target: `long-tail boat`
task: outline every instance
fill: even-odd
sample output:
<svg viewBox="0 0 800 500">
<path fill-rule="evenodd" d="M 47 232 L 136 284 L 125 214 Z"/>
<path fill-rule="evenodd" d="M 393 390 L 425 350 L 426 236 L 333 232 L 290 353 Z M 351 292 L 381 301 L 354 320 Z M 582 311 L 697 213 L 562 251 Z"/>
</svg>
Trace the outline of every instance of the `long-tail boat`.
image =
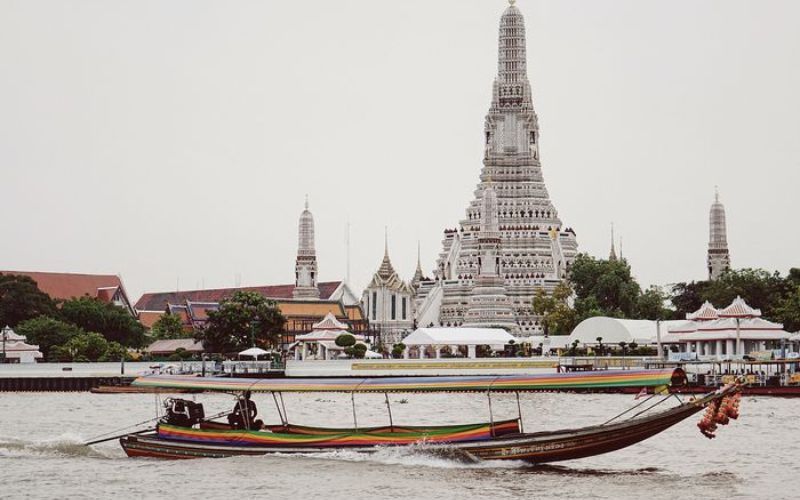
<svg viewBox="0 0 800 500">
<path fill-rule="evenodd" d="M 452 453 L 471 460 L 522 460 L 534 463 L 544 463 L 588 457 L 620 449 L 645 440 L 705 409 L 706 413 L 699 426 L 706 436 L 713 437 L 716 426 L 738 416 L 738 385 L 732 384 L 696 398 L 683 401 L 666 389 L 685 383 L 685 373 L 679 369 L 657 370 L 616 370 L 538 375 L 307 379 L 249 379 L 173 376 L 151 376 L 135 379 L 134 386 L 235 393 L 241 409 L 237 421 L 221 422 L 205 418 L 201 404 L 178 400 L 184 413 L 167 412 L 155 429 L 117 436 L 128 456 L 174 459 L 296 453 L 311 454 L 340 449 L 371 453 L 385 446 L 404 446 L 424 444 L 426 451 Z M 624 412 L 600 424 L 587 427 L 530 433 L 523 430 L 519 392 L 564 389 L 603 389 L 609 387 L 658 388 L 654 393 Z M 436 426 L 406 426 L 393 424 L 388 392 L 483 392 L 488 396 L 489 422 Z M 282 396 L 283 392 L 342 392 L 350 394 L 353 405 L 353 428 L 310 427 L 288 423 Z M 354 397 L 360 393 L 385 393 L 389 426 L 359 428 Z M 250 392 L 270 393 L 278 410 L 280 424 L 264 425 L 246 411 Z M 493 413 L 491 395 L 496 392 L 516 392 L 518 415 L 516 419 L 495 421 Z M 674 397 L 679 403 L 663 411 L 654 409 Z"/>
</svg>

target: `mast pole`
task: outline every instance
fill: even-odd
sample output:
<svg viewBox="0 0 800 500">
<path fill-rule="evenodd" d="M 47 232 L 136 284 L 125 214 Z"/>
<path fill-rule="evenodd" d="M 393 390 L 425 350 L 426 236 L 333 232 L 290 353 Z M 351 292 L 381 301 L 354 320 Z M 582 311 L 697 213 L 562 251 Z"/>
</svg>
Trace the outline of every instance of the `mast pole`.
<svg viewBox="0 0 800 500">
<path fill-rule="evenodd" d="M 519 393 L 518 391 L 515 392 L 516 396 L 516 400 L 518 409 L 518 419 L 519 423 L 520 431 L 524 433 L 523 423 L 522 419 L 521 408 Z"/>
<path fill-rule="evenodd" d="M 356 409 L 354 397 L 355 391 L 351 391 L 351 399 L 353 414 L 354 424 L 354 428 L 356 432 L 358 431 L 358 427 Z"/>
<path fill-rule="evenodd" d="M 393 420 L 391 408 L 390 403 L 388 396 L 388 393 L 384 393 L 385 395 L 385 400 L 387 407 L 390 425 L 390 431 L 393 432 Z"/>
</svg>

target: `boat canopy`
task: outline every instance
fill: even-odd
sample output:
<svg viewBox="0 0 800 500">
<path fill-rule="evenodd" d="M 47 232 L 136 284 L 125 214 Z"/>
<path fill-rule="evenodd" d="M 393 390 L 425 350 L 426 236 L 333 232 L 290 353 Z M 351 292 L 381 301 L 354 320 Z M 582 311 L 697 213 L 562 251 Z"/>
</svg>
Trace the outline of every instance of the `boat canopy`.
<svg viewBox="0 0 800 500">
<path fill-rule="evenodd" d="M 131 384 L 138 387 L 208 391 L 237 392 L 245 391 L 262 392 L 441 392 L 528 391 L 564 389 L 597 389 L 627 387 L 649 387 L 679 385 L 685 380 L 685 373 L 679 367 L 653 370 L 610 370 L 547 374 L 487 376 L 391 377 L 373 378 L 263 378 L 265 379 L 153 375 L 138 378 Z"/>
</svg>

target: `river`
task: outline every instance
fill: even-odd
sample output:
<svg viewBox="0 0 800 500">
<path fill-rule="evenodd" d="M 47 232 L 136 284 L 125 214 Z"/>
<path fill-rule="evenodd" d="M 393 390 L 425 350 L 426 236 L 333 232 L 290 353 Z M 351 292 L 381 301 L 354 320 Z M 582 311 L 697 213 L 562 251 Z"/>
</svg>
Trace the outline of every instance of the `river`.
<svg viewBox="0 0 800 500">
<path fill-rule="evenodd" d="M 0 402 L 0 498 L 222 498 L 231 499 L 261 497 L 339 500 L 366 498 L 436 499 L 561 498 L 668 499 L 679 498 L 797 498 L 794 482 L 800 475 L 795 441 L 800 399 L 744 398 L 739 420 L 719 429 L 716 440 L 705 439 L 696 428 L 698 415 L 634 447 L 604 455 L 550 466 L 532 466 L 522 463 L 465 463 L 427 455 L 424 450 L 386 449 L 370 456 L 338 451 L 321 456 L 281 456 L 202 459 L 175 462 L 126 458 L 116 440 L 89 448 L 79 444 L 97 435 L 153 418 L 158 397 L 151 395 L 96 395 L 88 393 L 3 393 Z M 632 395 L 522 394 L 525 431 L 596 424 L 634 404 Z M 488 420 L 486 397 L 478 394 L 399 394 L 390 396 L 395 423 L 448 423 Z M 348 425 L 353 422 L 349 396 L 338 394 L 288 394 L 285 399 L 290 421 L 314 425 Z M 382 394 L 356 396 L 359 425 L 382 424 L 388 422 Z M 191 396 L 204 403 L 208 415 L 232 407 L 231 396 L 215 394 Z M 495 418 L 514 417 L 518 412 L 513 395 L 493 395 Z M 278 422 L 277 414 L 266 395 L 254 395 L 264 421 Z"/>
</svg>

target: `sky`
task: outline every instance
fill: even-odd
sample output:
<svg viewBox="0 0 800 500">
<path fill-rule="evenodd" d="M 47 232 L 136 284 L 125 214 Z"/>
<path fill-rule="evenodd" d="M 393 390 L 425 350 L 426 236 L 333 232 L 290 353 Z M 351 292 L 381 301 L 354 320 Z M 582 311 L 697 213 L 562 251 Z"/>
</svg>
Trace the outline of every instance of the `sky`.
<svg viewBox="0 0 800 500">
<path fill-rule="evenodd" d="M 172 0 L 0 0 L 0 269 L 120 274 L 133 301 L 143 292 L 293 282 L 298 220 L 306 194 L 315 218 L 320 280 L 339 280 L 347 277 L 347 227 L 350 234 L 350 284 L 359 295 L 382 260 L 386 227 L 392 263 L 404 279 L 413 276 L 419 242 L 424 270 L 433 270 L 445 228 L 456 227 L 473 195 L 481 167 L 483 126 L 496 70 L 498 25 L 505 0 L 304 0 L 300 2 Z M 608 256 L 612 221 L 637 280 L 644 286 L 705 279 L 709 208 L 717 185 L 726 208 L 732 265 L 782 271 L 799 265 L 800 107 L 800 2 L 789 0 L 520 0 L 516 3 L 526 18 L 529 74 L 541 133 L 540 146 L 544 179 L 564 225 L 575 228 L 580 250 L 599 257 Z"/>
</svg>

